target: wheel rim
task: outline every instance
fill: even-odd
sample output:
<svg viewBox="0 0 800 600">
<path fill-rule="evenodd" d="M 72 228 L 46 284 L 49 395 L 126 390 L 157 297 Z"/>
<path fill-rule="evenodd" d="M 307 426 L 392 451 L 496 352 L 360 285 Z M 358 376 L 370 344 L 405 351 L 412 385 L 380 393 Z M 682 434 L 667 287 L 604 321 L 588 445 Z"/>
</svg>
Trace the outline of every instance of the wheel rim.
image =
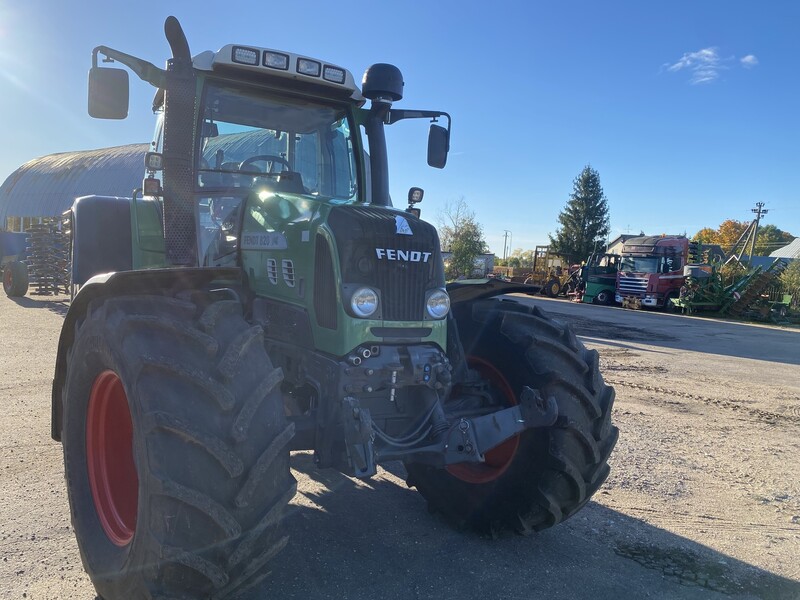
<svg viewBox="0 0 800 600">
<path fill-rule="evenodd" d="M 512 462 L 520 443 L 519 435 L 516 435 L 486 453 L 484 463 L 460 463 L 448 465 L 446 469 L 450 474 L 465 482 L 479 484 L 491 482 L 503 475 Z M 473 356 L 469 356 L 466 361 L 471 368 L 477 370 L 480 374 L 491 382 L 504 396 L 509 406 L 518 404 L 516 396 L 507 380 L 495 366 L 486 360 Z"/>
<path fill-rule="evenodd" d="M 87 459 L 89 482 L 98 518 L 106 535 L 111 542 L 120 547 L 126 546 L 132 540 L 136 526 L 138 502 L 138 477 L 133 456 L 133 426 L 126 396 L 121 380 L 113 371 L 104 371 L 95 379 L 89 399 L 86 429 Z"/>
<path fill-rule="evenodd" d="M 11 290 L 13 286 L 13 274 L 10 268 L 4 269 L 3 280 L 4 289 L 7 291 Z"/>
</svg>

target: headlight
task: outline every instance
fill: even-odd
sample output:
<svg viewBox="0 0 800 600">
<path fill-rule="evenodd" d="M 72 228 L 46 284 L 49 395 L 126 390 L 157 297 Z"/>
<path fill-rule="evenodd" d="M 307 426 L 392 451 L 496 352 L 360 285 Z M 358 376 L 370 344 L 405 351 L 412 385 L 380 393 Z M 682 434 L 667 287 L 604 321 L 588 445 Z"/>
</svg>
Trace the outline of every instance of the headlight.
<svg viewBox="0 0 800 600">
<path fill-rule="evenodd" d="M 373 315 L 378 310 L 378 297 L 377 292 L 370 288 L 362 287 L 355 291 L 351 298 L 351 309 L 356 316 L 363 318 L 367 318 Z"/>
<path fill-rule="evenodd" d="M 449 295 L 443 290 L 436 290 L 427 297 L 426 307 L 428 314 L 435 319 L 442 319 L 448 314 L 450 307 L 450 302 Z"/>
</svg>

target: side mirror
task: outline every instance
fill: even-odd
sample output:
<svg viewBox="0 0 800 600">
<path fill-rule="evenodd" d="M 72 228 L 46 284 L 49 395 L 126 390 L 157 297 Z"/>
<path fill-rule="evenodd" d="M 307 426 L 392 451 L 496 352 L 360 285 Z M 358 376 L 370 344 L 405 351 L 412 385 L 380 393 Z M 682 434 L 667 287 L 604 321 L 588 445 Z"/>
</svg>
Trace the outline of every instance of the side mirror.
<svg viewBox="0 0 800 600">
<path fill-rule="evenodd" d="M 88 107 L 89 115 L 94 118 L 109 119 L 124 119 L 128 116 L 129 94 L 129 80 L 127 71 L 120 69 L 92 67 L 89 72 Z"/>
<path fill-rule="evenodd" d="M 449 130 L 436 124 L 432 124 L 429 131 L 428 144 L 428 152 L 427 161 L 429 166 L 442 169 L 445 166 L 449 149 Z"/>
</svg>

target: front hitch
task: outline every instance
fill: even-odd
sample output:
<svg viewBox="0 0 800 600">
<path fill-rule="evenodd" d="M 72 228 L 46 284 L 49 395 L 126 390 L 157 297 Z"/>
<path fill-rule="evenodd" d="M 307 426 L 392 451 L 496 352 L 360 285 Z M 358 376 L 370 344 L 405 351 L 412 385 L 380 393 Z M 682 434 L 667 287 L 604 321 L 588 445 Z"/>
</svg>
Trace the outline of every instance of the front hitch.
<svg viewBox="0 0 800 600">
<path fill-rule="evenodd" d="M 557 403 L 553 397 L 544 398 L 538 391 L 526 386 L 521 395 L 519 404 L 490 414 L 468 419 L 462 418 L 451 426 L 445 437 L 444 457 L 444 465 L 465 462 L 484 462 L 486 453 L 526 429 L 553 426 L 558 416 Z"/>
<path fill-rule="evenodd" d="M 439 468 L 458 463 L 481 463 L 485 461 L 485 454 L 505 441 L 527 429 L 549 427 L 557 421 L 558 409 L 554 396 L 544 398 L 538 391 L 526 386 L 522 391 L 519 404 L 485 415 L 458 419 L 445 428 L 430 426 L 440 431 L 431 442 L 421 442 L 410 447 L 381 440 L 376 444 L 375 427 L 368 410 L 360 407 L 357 399 L 350 397 L 343 399 L 341 412 L 348 458 L 354 476 L 367 479 L 376 473 L 378 463 L 395 460 L 408 460 L 432 465 Z"/>
</svg>

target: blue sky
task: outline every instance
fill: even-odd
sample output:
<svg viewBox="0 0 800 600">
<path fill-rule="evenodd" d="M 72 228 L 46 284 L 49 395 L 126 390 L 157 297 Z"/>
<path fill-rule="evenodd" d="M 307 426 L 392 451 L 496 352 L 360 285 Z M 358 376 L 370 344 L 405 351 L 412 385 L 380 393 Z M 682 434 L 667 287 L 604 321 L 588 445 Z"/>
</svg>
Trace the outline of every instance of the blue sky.
<svg viewBox="0 0 800 600">
<path fill-rule="evenodd" d="M 230 43 L 259 45 L 316 56 L 350 69 L 358 80 L 370 63 L 389 62 L 399 66 L 405 78 L 405 97 L 396 107 L 444 110 L 454 116 L 449 165 L 441 172 L 425 165 L 426 123 L 405 121 L 389 127 L 390 187 L 396 204 L 402 203 L 410 186 L 424 187 L 423 217 L 435 223 L 447 203 L 463 198 L 477 216 L 492 250 L 502 255 L 504 230 L 512 231 L 512 247 L 530 248 L 547 240 L 572 189 L 572 180 L 587 163 L 598 171 L 609 202 L 613 234 L 644 231 L 649 234 L 695 232 L 729 218 L 749 221 L 755 201 L 764 201 L 769 212 L 764 221 L 800 236 L 800 76 L 800 2 L 677 1 L 423 2 L 249 2 L 210 3 L 181 1 L 153 3 L 39 0 L 0 3 L 0 112 L 4 117 L 5 142 L 0 149 L 0 181 L 29 159 L 52 153 L 150 141 L 152 133 L 151 87 L 132 78 L 131 116 L 124 122 L 95 121 L 86 114 L 86 78 L 93 46 L 107 45 L 162 65 L 169 54 L 162 27 L 165 16 L 173 13 L 183 23 L 193 54 Z"/>
</svg>

